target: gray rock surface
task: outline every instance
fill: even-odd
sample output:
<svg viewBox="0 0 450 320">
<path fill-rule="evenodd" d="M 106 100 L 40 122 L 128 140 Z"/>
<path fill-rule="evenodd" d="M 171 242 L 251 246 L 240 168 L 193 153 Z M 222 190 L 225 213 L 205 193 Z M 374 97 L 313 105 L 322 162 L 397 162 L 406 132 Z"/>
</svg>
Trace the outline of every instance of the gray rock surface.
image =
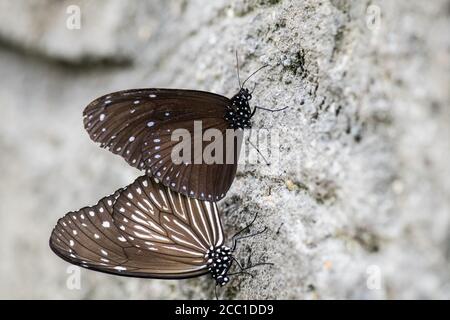
<svg viewBox="0 0 450 320">
<path fill-rule="evenodd" d="M 202 89 L 230 96 L 237 90 L 234 51 L 238 49 L 243 76 L 266 64 L 270 66 L 249 81 L 250 87 L 258 83 L 252 104 L 273 108 L 291 106 L 286 112 L 274 113 L 257 112 L 253 127 L 268 129 L 273 138 L 272 150 L 280 152 L 272 166 L 244 162 L 228 195 L 220 204 L 227 235 L 232 235 L 259 214 L 253 230 L 269 227 L 265 234 L 242 241 L 236 254 L 241 262 L 272 262 L 275 266 L 254 268 L 255 277 L 237 276 L 219 292 L 223 299 L 313 299 L 360 298 L 365 299 L 450 298 L 450 141 L 450 78 L 450 5 L 448 1 L 300 1 L 294 0 L 174 1 L 146 3 L 139 1 L 0 1 L 0 6 L 0 107 L 2 123 L 0 131 L 0 298 L 213 298 L 214 284 L 208 277 L 177 281 L 147 280 L 122 278 L 81 270 L 81 290 L 70 290 L 66 285 L 68 264 L 56 257 L 46 245 L 52 228 L 61 215 L 91 203 L 132 181 L 140 174 L 119 158 L 93 144 L 83 129 L 81 113 L 87 103 L 106 92 L 135 87 L 165 87 Z M 81 30 L 69 30 L 66 26 L 68 5 L 78 5 L 81 10 Z"/>
</svg>

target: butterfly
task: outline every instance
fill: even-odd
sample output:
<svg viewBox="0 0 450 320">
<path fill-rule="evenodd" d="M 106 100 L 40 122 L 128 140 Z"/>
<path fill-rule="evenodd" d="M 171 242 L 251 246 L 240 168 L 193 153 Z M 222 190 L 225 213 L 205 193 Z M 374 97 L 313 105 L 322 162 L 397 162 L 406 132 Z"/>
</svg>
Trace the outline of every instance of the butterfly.
<svg viewBox="0 0 450 320">
<path fill-rule="evenodd" d="M 60 257 L 70 263 L 93 270 L 117 275 L 148 278 L 173 279 L 188 278 L 208 274 L 216 281 L 216 285 L 224 285 L 229 281 L 228 272 L 234 260 L 233 253 L 235 245 L 231 248 L 224 245 L 224 234 L 216 203 L 189 198 L 162 185 L 158 180 L 145 175 L 138 178 L 130 185 L 100 200 L 96 205 L 68 213 L 58 221 L 52 232 L 49 243 L 52 250 Z"/>
<path fill-rule="evenodd" d="M 91 139 L 112 152 L 121 156 L 132 166 L 145 171 L 147 175 L 152 176 L 160 180 L 162 184 L 174 191 L 199 200 L 218 201 L 226 195 L 235 177 L 243 135 L 243 129 L 251 129 L 251 120 L 257 109 L 272 111 L 279 111 L 284 109 L 272 110 L 256 106 L 251 110 L 249 103 L 253 93 L 243 86 L 249 78 L 265 66 L 263 66 L 246 79 L 238 91 L 231 99 L 217 94 L 202 91 L 173 89 L 136 89 L 114 92 L 97 98 L 86 107 L 83 113 L 85 127 Z M 173 153 L 180 141 L 172 137 L 176 130 L 183 130 L 196 139 L 196 133 L 200 135 L 198 152 L 187 161 L 179 162 L 173 161 Z M 218 156 L 219 160 L 207 164 L 202 158 L 212 141 L 202 141 L 208 129 L 213 129 L 223 137 L 221 144 L 222 156 Z M 235 134 L 229 141 L 225 137 L 231 133 Z M 188 146 L 195 149 L 196 141 Z M 196 126 L 196 122 L 201 122 L 201 127 Z"/>
</svg>

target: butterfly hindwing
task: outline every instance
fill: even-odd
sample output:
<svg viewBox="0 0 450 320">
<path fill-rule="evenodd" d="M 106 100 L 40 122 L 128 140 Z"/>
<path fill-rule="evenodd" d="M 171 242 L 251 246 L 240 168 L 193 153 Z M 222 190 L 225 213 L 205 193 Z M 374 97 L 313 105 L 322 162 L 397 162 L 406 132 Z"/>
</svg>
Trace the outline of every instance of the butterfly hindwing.
<svg viewBox="0 0 450 320">
<path fill-rule="evenodd" d="M 52 233 L 50 240 L 50 246 L 55 253 L 68 262 L 94 270 L 126 276 L 157 278 L 184 278 L 204 274 L 208 272 L 205 254 L 210 247 L 223 245 L 223 231 L 215 203 L 198 201 L 173 192 L 146 176 L 142 176 L 132 184 L 110 196 L 103 198 L 95 206 L 82 208 L 78 211 L 69 213 L 59 220 Z"/>
<path fill-rule="evenodd" d="M 119 228 L 131 243 L 144 249 L 170 256 L 176 259 L 184 257 L 192 257 L 192 263 L 204 263 L 205 252 L 212 247 L 223 245 L 224 241 L 222 227 L 218 214 L 217 205 L 213 202 L 201 201 L 176 193 L 165 187 L 152 178 L 143 175 L 131 185 L 127 187 L 118 199 L 116 203 L 113 216 Z"/>
</svg>

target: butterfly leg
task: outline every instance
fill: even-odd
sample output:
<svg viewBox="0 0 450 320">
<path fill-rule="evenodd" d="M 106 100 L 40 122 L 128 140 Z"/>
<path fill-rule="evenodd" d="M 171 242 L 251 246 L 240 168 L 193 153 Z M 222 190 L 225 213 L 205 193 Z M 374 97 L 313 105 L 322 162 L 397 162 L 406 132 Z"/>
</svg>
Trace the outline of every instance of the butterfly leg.
<svg viewBox="0 0 450 320">
<path fill-rule="evenodd" d="M 279 109 L 270 109 L 262 107 L 256 106 L 255 107 L 255 108 L 252 113 L 252 116 L 256 111 L 256 109 L 258 109 L 271 112 L 277 112 L 282 111 L 288 108 L 289 106 L 284 107 Z"/>
<path fill-rule="evenodd" d="M 257 212 L 254 217 L 250 223 L 245 227 L 233 235 L 232 239 L 233 243 L 232 250 L 230 251 L 234 251 L 235 247 L 236 249 L 237 240 L 238 240 L 237 236 L 243 232 L 249 229 L 253 224 L 256 221 L 258 214 Z"/>
<path fill-rule="evenodd" d="M 250 128 L 250 133 L 247 139 L 248 144 L 249 144 L 257 151 L 259 155 L 263 158 L 264 162 L 266 162 L 266 165 L 270 166 L 270 163 L 268 161 L 260 151 L 257 147 L 251 140 L 251 136 L 253 131 L 252 130 L 254 129 Z"/>
<path fill-rule="evenodd" d="M 248 261 L 249 266 L 245 267 L 242 266 L 238 261 L 238 260 L 233 257 L 232 259 L 235 261 L 238 266 L 240 270 L 240 271 L 228 274 L 231 275 L 245 274 L 251 276 L 253 279 L 254 275 L 254 274 L 251 273 L 246 270 L 265 265 L 269 265 L 272 266 L 275 264 L 264 262 L 255 264 L 251 264 L 250 257 L 249 258 L 249 263 Z"/>
<path fill-rule="evenodd" d="M 247 270 L 257 267 L 266 265 L 271 266 L 275 265 L 274 264 L 269 262 L 262 262 L 260 263 L 254 264 L 244 268 L 243 270 Z"/>
<path fill-rule="evenodd" d="M 236 258 L 232 257 L 231 257 L 234 262 L 236 262 L 237 266 L 239 267 L 240 271 L 228 274 L 230 275 L 234 275 L 245 274 L 251 276 L 253 279 L 254 275 L 251 273 L 246 271 L 245 272 L 246 268 L 244 268 Z"/>
<path fill-rule="evenodd" d="M 260 231 L 256 232 L 255 233 L 240 237 L 234 238 L 233 242 L 233 246 L 232 251 L 235 249 L 238 241 L 244 239 L 253 237 L 261 234 L 267 231 L 267 227 L 264 227 L 264 229 Z"/>
<path fill-rule="evenodd" d="M 269 263 L 263 262 L 255 264 L 254 264 L 251 262 L 252 254 L 251 252 L 248 256 L 246 267 L 242 269 L 245 270 L 252 269 L 252 268 L 264 265 L 268 265 L 272 266 L 273 264 L 274 263 Z"/>
</svg>

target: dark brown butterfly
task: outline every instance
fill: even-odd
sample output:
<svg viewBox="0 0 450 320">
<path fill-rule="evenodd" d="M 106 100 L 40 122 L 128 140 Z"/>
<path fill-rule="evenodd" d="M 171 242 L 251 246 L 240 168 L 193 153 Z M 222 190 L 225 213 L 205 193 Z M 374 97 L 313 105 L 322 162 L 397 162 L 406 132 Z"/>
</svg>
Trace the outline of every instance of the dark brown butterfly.
<svg viewBox="0 0 450 320">
<path fill-rule="evenodd" d="M 167 278 L 172 279 L 193 277 L 210 273 L 218 285 L 225 285 L 229 280 L 227 274 L 233 260 L 232 253 L 233 249 L 224 246 L 224 235 L 216 203 L 189 198 L 161 185 L 157 180 L 146 176 L 141 176 L 132 184 L 99 201 L 97 205 L 83 208 L 75 212 L 70 212 L 58 221 L 50 237 L 50 247 L 59 256 L 70 263 L 94 270 L 118 275 L 151 278 Z"/>
<path fill-rule="evenodd" d="M 92 140 L 100 143 L 101 147 L 107 148 L 112 152 L 120 155 L 132 166 L 146 171 L 147 175 L 158 178 L 164 185 L 175 191 L 196 199 L 212 201 L 218 201 L 225 196 L 235 178 L 243 129 L 251 128 L 251 119 L 257 108 L 267 110 L 256 106 L 252 111 L 249 105 L 252 96 L 248 89 L 241 86 L 239 92 L 230 99 L 221 95 L 200 91 L 172 89 L 136 89 L 116 92 L 105 95 L 93 101 L 84 109 L 84 125 Z M 196 134 L 194 121 L 200 121 L 202 126 L 199 134 L 202 138 L 207 129 L 217 129 L 224 138 L 222 146 L 223 154 L 220 161 L 210 164 L 193 157 L 189 161 L 176 164 L 172 158 L 172 151 L 179 141 L 172 141 L 172 133 L 177 129 L 184 129 L 195 138 Z M 236 135 L 231 144 L 227 143 L 225 136 L 231 132 Z M 208 145 L 209 141 L 201 141 L 200 158 Z M 232 156 L 227 156 L 228 151 Z"/>
</svg>

